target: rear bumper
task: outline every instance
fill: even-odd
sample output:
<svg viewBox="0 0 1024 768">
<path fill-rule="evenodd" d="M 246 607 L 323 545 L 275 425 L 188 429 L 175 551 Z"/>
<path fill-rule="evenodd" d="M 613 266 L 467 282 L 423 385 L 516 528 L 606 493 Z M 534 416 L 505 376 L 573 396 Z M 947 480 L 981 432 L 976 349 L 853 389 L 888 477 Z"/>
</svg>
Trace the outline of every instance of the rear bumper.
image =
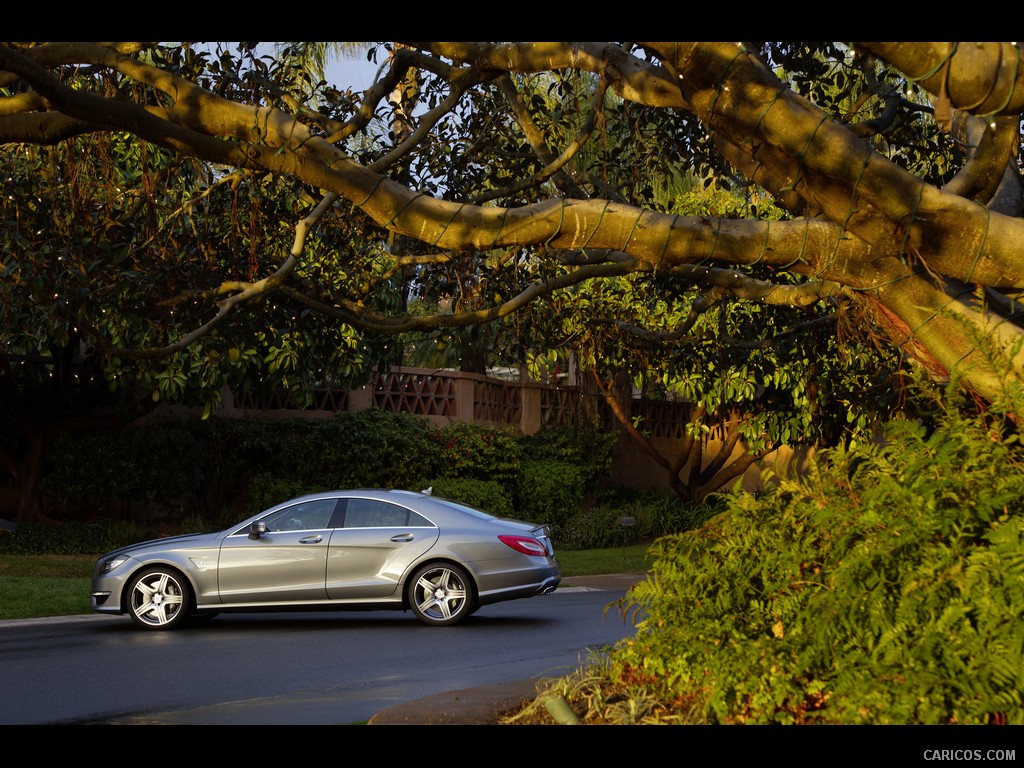
<svg viewBox="0 0 1024 768">
<path fill-rule="evenodd" d="M 480 606 L 503 601 L 548 594 L 556 590 L 561 580 L 560 572 L 556 565 L 536 569 L 528 576 L 521 571 L 503 574 L 499 577 L 495 574 L 480 580 L 478 599 Z"/>
<path fill-rule="evenodd" d="M 545 581 L 542 585 L 539 591 L 539 594 L 550 594 L 556 590 L 560 582 L 560 577 L 554 577 Z"/>
</svg>

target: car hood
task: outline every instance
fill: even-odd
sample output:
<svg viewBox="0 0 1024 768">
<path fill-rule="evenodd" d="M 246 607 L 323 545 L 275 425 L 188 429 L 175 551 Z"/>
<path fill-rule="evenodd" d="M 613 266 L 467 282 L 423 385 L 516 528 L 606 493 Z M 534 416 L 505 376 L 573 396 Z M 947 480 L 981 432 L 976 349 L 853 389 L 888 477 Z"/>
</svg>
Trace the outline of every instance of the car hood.
<svg viewBox="0 0 1024 768">
<path fill-rule="evenodd" d="M 213 543 L 221 536 L 222 532 L 198 533 L 173 536 L 143 541 L 122 547 L 107 553 L 104 557 L 108 557 L 117 554 L 134 554 L 156 548 L 162 549 L 187 547 Z"/>
</svg>

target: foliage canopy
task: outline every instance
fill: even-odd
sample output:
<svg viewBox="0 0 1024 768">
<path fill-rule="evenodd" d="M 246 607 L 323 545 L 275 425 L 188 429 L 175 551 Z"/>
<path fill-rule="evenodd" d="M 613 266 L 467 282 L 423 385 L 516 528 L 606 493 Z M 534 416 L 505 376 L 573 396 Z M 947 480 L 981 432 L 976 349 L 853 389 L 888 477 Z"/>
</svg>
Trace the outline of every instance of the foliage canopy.
<svg viewBox="0 0 1024 768">
<path fill-rule="evenodd" d="M 93 342 L 123 360 L 170 358 L 187 350 L 241 350 L 231 339 L 253 321 L 253 305 L 278 309 L 273 322 L 260 321 L 268 348 L 302 334 L 303 318 L 317 312 L 344 327 L 392 333 L 466 326 L 510 316 L 544 297 L 571 302 L 571 288 L 617 275 L 658 274 L 695 308 L 725 300 L 767 306 L 846 308 L 855 326 L 875 331 L 938 374 L 957 368 L 966 386 L 988 398 L 1000 383 L 963 328 L 976 327 L 1016 361 L 1018 332 L 1004 312 L 1019 281 L 1019 217 L 1006 201 L 1015 195 L 1019 116 L 1024 89 L 1014 77 L 1021 52 L 1013 43 L 411 43 L 370 45 L 367 56 L 388 58 L 380 80 L 361 95 L 306 76 L 294 57 L 257 57 L 255 42 L 213 53 L 193 44 L 10 43 L 0 46 L 4 108 L 0 139 L 20 185 L 43 174 L 42 186 L 16 190 L 17 210 L 7 209 L 7 240 L 49 264 L 32 246 L 43 222 L 18 222 L 32 191 L 65 195 L 66 203 L 36 214 L 64 227 L 69 253 L 51 295 L 59 312 L 42 327 L 88 328 Z M 678 213 L 681 184 L 692 178 L 745 191 L 746 209 Z M 451 314 L 413 315 L 386 285 L 413 268 L 420 294 L 454 297 Z M 6 284 L 22 290 L 55 276 L 11 262 Z M 58 144 L 87 150 L 55 158 L 38 148 Z M 104 220 L 104 233 L 79 231 L 84 217 Z M 415 97 L 395 89 L 415 72 Z"/>
<path fill-rule="evenodd" d="M 432 42 L 366 43 L 366 56 L 382 65 L 378 81 L 361 93 L 315 76 L 309 44 L 290 44 L 271 56 L 259 44 L 42 42 L 0 44 L 0 148 L 9 171 L 0 216 L 4 399 L 11 414 L 29 390 L 13 362 L 60 353 L 94 360 L 91 381 L 163 401 L 194 400 L 215 408 L 222 387 L 287 389 L 299 400 L 316 382 L 359 382 L 371 368 L 401 360 L 406 343 L 454 353 L 469 371 L 489 363 L 552 369 L 570 358 L 611 395 L 629 385 L 695 403 L 689 434 L 696 446 L 718 426 L 750 449 L 749 463 L 781 442 L 827 442 L 903 407 L 902 364 L 910 360 L 941 382 L 954 378 L 985 403 L 1024 374 L 1015 299 L 1022 273 L 1019 148 L 1024 82 L 1016 43 Z M 717 456 L 703 477 L 704 456 L 694 451 L 663 463 L 674 476 L 706 493 L 745 469 Z M 29 473 L 9 452 L 4 463 L 16 476 Z M 642 441 L 644 426 L 622 413 Z"/>
</svg>

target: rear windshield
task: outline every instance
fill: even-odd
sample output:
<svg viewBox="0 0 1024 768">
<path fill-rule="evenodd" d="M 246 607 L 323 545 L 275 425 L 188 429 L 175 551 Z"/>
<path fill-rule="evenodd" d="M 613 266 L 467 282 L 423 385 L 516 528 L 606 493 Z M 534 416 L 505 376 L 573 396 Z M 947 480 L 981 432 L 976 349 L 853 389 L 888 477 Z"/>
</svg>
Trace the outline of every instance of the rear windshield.
<svg viewBox="0 0 1024 768">
<path fill-rule="evenodd" d="M 495 516 L 480 509 L 447 499 L 435 496 L 434 499 L 444 505 L 451 508 L 465 513 L 482 520 L 497 520 Z"/>
</svg>

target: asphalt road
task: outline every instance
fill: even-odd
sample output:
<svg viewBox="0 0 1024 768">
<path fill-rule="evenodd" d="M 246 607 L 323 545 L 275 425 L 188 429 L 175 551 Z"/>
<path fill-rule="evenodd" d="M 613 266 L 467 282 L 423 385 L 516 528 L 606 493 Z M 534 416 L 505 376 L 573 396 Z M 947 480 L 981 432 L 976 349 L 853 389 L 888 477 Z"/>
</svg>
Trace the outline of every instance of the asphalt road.
<svg viewBox="0 0 1024 768">
<path fill-rule="evenodd" d="M 224 614 L 199 627 L 163 632 L 138 631 L 127 617 L 91 616 L 6 622 L 0 626 L 0 724 L 43 724 L 316 725 L 366 722 L 381 711 L 441 693 L 566 674 L 586 659 L 587 654 L 633 633 L 632 626 L 608 606 L 625 593 L 625 589 L 567 588 L 547 595 L 485 607 L 455 628 L 428 627 L 402 612 L 353 612 Z"/>
</svg>

